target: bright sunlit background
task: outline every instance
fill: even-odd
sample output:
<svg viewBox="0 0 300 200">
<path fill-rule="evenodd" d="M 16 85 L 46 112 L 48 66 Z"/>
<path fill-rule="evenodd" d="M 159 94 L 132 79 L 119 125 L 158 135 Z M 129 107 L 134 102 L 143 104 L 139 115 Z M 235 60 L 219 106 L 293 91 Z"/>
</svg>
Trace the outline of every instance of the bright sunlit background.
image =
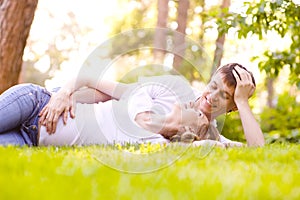
<svg viewBox="0 0 300 200">
<path fill-rule="evenodd" d="M 111 0 L 107 1 L 101 0 L 88 0 L 84 1 L 76 0 L 66 0 L 62 1 L 56 0 L 49 1 L 45 0 L 39 0 L 38 6 L 32 26 L 27 46 L 24 53 L 24 61 L 33 60 L 33 57 L 39 57 L 34 63 L 34 67 L 42 72 L 46 72 L 52 64 L 49 55 L 50 44 L 54 44 L 64 57 L 64 61 L 60 65 L 59 70 L 54 71 L 50 71 L 54 78 L 46 79 L 45 84 L 46 88 L 51 88 L 62 85 L 71 76 L 77 73 L 83 62 L 92 51 L 100 44 L 109 39 L 109 34 L 111 26 L 109 18 L 121 18 L 135 6 L 134 2 L 125 4 L 118 0 Z M 290 41 L 280 38 L 277 34 L 269 33 L 262 41 L 255 37 L 239 40 L 234 29 L 231 29 L 226 39 L 225 46 L 225 50 L 222 63 L 235 62 L 241 63 L 248 67 L 254 74 L 259 84 L 264 75 L 258 71 L 257 63 L 251 61 L 251 57 L 261 55 L 267 49 L 276 49 L 289 45 Z M 232 0 L 230 9 L 235 12 L 243 12 L 241 8 L 243 1 L 236 0 Z M 217 35 L 216 30 L 211 30 L 210 34 L 212 42 L 211 49 L 215 49 L 214 42 Z M 112 79 L 116 79 L 115 69 L 112 69 L 107 73 L 106 78 Z M 282 81 L 275 89 L 280 91 L 288 80 L 281 76 Z M 207 7 L 216 4 L 220 1 L 215 0 L 213 1 L 207 1 Z M 156 19 L 155 13 L 150 13 L 150 18 Z M 171 25 L 176 29 L 176 22 Z M 187 29 L 187 35 L 191 31 Z M 33 55 L 34 52 L 39 55 Z"/>
<path fill-rule="evenodd" d="M 56 47 L 63 49 L 73 49 L 66 54 L 67 59 L 60 66 L 61 70 L 55 72 L 54 78 L 45 82 L 46 87 L 51 88 L 60 85 L 69 78 L 76 73 L 88 55 L 98 45 L 102 43 L 107 39 L 110 26 L 104 23 L 106 18 L 113 17 L 122 16 L 122 9 L 118 8 L 117 0 L 102 1 L 90 0 L 83 1 L 77 0 L 63 0 L 65 1 L 55 0 L 50 1 L 44 0 L 40 0 L 36 11 L 34 20 L 30 32 L 29 41 L 34 41 L 31 45 L 31 47 L 34 51 L 39 53 L 40 58 L 34 65 L 39 71 L 46 72 L 49 68 L 51 63 L 46 51 L 51 43 L 55 43 Z M 63 28 L 67 22 L 76 29 L 71 33 L 78 31 L 78 35 L 74 37 L 66 35 L 67 38 L 57 39 L 58 35 L 62 35 Z M 32 55 L 28 52 L 28 46 L 24 53 L 24 61 L 31 59 Z M 70 13 L 75 16 L 69 17 Z M 114 78 L 113 72 L 111 74 L 112 78 Z M 74 22 L 70 22 L 70 20 L 75 20 Z"/>
</svg>

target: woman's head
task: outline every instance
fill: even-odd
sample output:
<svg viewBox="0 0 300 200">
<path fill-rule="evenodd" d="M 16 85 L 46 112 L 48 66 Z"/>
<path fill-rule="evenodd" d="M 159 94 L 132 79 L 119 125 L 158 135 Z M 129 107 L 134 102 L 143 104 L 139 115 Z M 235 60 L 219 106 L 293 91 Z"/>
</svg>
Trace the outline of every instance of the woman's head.
<svg viewBox="0 0 300 200">
<path fill-rule="evenodd" d="M 200 110 L 206 114 L 210 119 L 215 118 L 220 115 L 232 111 L 237 110 L 234 99 L 234 94 L 237 82 L 233 73 L 234 70 L 240 78 L 240 76 L 235 67 L 239 67 L 248 72 L 251 76 L 252 82 L 255 87 L 255 81 L 253 76 L 251 72 L 249 72 L 246 68 L 241 65 L 237 63 L 230 63 L 218 68 L 216 72 L 212 75 L 211 79 L 202 95 L 202 97 L 197 100 L 198 105 Z M 249 97 L 253 94 L 251 93 Z"/>
</svg>

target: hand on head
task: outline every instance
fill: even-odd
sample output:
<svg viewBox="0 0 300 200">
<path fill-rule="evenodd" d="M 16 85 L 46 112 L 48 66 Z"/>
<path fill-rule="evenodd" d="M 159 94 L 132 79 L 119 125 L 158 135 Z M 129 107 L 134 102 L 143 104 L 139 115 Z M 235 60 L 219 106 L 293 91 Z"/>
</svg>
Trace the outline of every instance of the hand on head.
<svg viewBox="0 0 300 200">
<path fill-rule="evenodd" d="M 237 83 L 234 94 L 234 99 L 235 103 L 246 101 L 248 102 L 248 100 L 253 94 L 255 90 L 255 86 L 252 80 L 251 74 L 247 71 L 238 66 L 235 66 L 232 72 L 235 78 Z"/>
</svg>

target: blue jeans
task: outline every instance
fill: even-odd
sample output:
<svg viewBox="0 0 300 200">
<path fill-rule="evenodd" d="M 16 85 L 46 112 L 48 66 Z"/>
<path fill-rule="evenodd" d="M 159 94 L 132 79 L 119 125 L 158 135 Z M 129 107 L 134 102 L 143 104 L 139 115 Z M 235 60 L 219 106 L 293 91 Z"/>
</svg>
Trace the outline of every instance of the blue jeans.
<svg viewBox="0 0 300 200">
<path fill-rule="evenodd" d="M 44 106 L 48 103 L 51 96 L 51 93 L 44 88 L 40 86 L 32 84 L 20 84 L 10 88 L 0 95 L 0 145 L 20 145 L 37 146 L 38 142 L 38 122 L 39 118 L 38 115 Z"/>
</svg>

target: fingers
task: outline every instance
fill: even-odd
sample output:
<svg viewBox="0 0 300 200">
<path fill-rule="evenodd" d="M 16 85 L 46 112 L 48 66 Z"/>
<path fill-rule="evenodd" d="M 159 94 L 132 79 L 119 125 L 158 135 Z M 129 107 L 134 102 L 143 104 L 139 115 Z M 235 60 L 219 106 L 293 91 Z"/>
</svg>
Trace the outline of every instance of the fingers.
<svg viewBox="0 0 300 200">
<path fill-rule="evenodd" d="M 244 69 L 243 69 L 240 67 L 239 66 L 235 66 L 233 72 L 234 75 L 238 83 L 239 80 L 248 82 L 253 84 L 252 82 L 252 78 L 250 73 Z M 238 79 L 237 80 L 237 75 L 240 78 Z"/>
<path fill-rule="evenodd" d="M 40 120 L 39 118 L 39 123 L 42 125 L 46 126 L 46 129 L 49 134 L 55 133 L 59 117 L 62 116 L 63 123 L 66 124 L 67 122 L 68 116 L 68 112 L 72 113 L 71 114 L 72 119 L 73 118 L 75 117 L 75 109 L 74 103 L 72 97 L 69 96 L 63 93 L 57 93 L 51 97 L 47 105 L 43 108 L 39 114 Z"/>
<path fill-rule="evenodd" d="M 69 108 L 65 108 L 64 112 L 63 113 L 63 120 L 64 124 L 67 124 L 68 115 L 69 111 Z"/>
<path fill-rule="evenodd" d="M 47 109 L 46 105 L 41 111 L 39 114 L 39 116 L 43 116 Z"/>
<path fill-rule="evenodd" d="M 52 120 L 53 116 L 52 113 L 48 112 L 46 117 L 44 125 L 46 126 L 46 130 L 48 133 L 49 134 L 53 133 L 52 132 Z"/>
<path fill-rule="evenodd" d="M 50 113 L 46 118 L 45 123 L 46 129 L 49 135 L 50 134 L 54 134 L 56 131 L 57 123 L 60 116 L 59 114 L 55 113 Z"/>
<path fill-rule="evenodd" d="M 234 67 L 232 72 L 237 82 L 239 82 L 241 79 L 240 75 L 238 73 L 236 68 L 237 68 L 239 67 Z"/>
<path fill-rule="evenodd" d="M 73 100 L 71 101 L 72 103 L 69 110 L 70 110 L 70 114 L 71 118 L 75 119 L 73 118 L 75 118 L 76 106 L 76 102 Z"/>
<path fill-rule="evenodd" d="M 46 132 L 47 130 L 48 134 L 52 134 L 55 133 L 58 120 L 60 116 L 60 114 L 59 112 L 55 110 L 51 112 L 49 108 L 47 106 L 43 108 L 39 115 L 40 116 L 39 123 L 40 124 L 46 127 Z"/>
<path fill-rule="evenodd" d="M 72 106 L 70 112 L 71 119 L 72 117 L 74 119 L 75 118 L 76 108 L 75 106 Z"/>
<path fill-rule="evenodd" d="M 40 113 L 39 114 L 40 119 L 39 117 L 39 123 L 43 125 L 45 124 L 45 120 L 48 113 L 47 111 L 47 107 L 44 107 Z"/>
<path fill-rule="evenodd" d="M 249 93 L 249 97 L 252 96 L 255 91 L 255 86 L 253 84 L 253 86 Z"/>
<path fill-rule="evenodd" d="M 236 70 L 233 70 L 232 72 L 236 80 L 237 84 L 241 81 L 241 80 Z"/>
<path fill-rule="evenodd" d="M 252 78 L 251 73 L 240 67 L 236 66 L 235 66 L 233 71 L 232 72 L 236 80 L 237 84 L 235 89 L 234 96 L 235 103 L 242 101 L 248 100 L 248 98 L 252 96 L 254 92 L 255 88 L 255 86 L 252 80 Z"/>
<path fill-rule="evenodd" d="M 248 92 L 249 98 L 253 94 L 255 90 L 255 86 L 252 80 L 252 77 L 250 73 L 244 69 L 240 68 L 241 67 L 236 66 L 232 72 L 237 82 L 237 87 L 247 87 L 249 92 L 249 94 Z"/>
<path fill-rule="evenodd" d="M 46 129 L 49 134 L 52 134 L 53 132 L 53 124 L 54 114 L 52 112 L 48 112 L 47 117 L 46 115 L 46 120 L 45 120 L 46 122 L 45 127 L 46 125 Z"/>
<path fill-rule="evenodd" d="M 53 119 L 52 122 L 52 129 L 50 133 L 53 134 L 56 132 L 57 123 L 60 115 L 56 114 L 55 114 Z"/>
</svg>

